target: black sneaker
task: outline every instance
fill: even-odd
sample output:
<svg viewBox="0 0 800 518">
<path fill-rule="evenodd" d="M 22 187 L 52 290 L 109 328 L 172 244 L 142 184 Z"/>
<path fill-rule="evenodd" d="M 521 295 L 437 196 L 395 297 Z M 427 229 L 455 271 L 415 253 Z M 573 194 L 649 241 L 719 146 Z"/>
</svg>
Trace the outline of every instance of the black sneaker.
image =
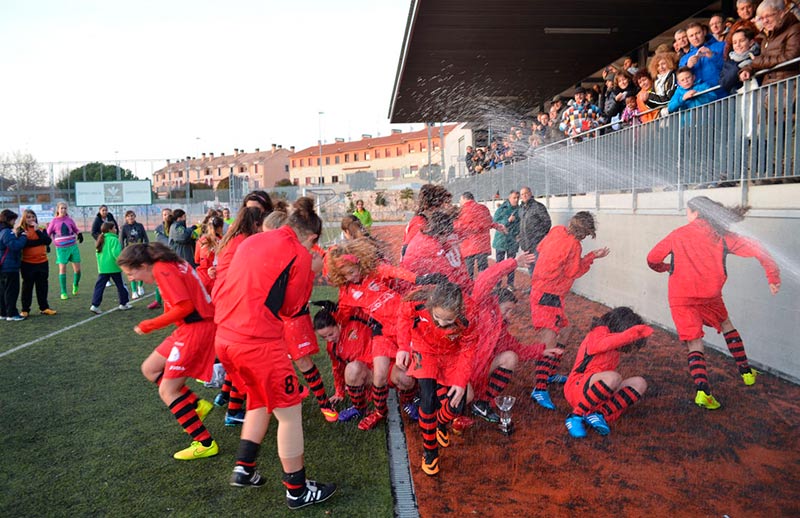
<svg viewBox="0 0 800 518">
<path fill-rule="evenodd" d="M 471 409 L 473 414 L 491 423 L 499 423 L 500 419 L 498 415 L 494 411 L 488 401 L 477 400 L 473 402 Z"/>
<path fill-rule="evenodd" d="M 252 473 L 248 473 L 246 469 L 242 466 L 236 466 L 233 470 L 230 480 L 230 485 L 236 487 L 261 487 L 266 483 L 266 479 L 263 478 L 258 471 L 254 469 Z"/>
<path fill-rule="evenodd" d="M 304 492 L 300 496 L 292 497 L 287 490 L 286 497 L 287 504 L 290 509 L 299 509 L 317 503 L 323 502 L 331 497 L 335 492 L 338 487 L 334 484 L 320 484 L 312 480 L 306 480 L 306 487 Z"/>
</svg>

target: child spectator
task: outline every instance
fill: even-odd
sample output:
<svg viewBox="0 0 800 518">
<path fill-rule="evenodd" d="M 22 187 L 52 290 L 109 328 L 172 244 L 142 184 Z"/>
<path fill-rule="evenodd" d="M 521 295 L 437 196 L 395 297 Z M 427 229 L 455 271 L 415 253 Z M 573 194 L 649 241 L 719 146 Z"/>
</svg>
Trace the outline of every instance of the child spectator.
<svg viewBox="0 0 800 518">
<path fill-rule="evenodd" d="M 26 317 L 30 314 L 33 298 L 34 287 L 41 315 L 55 315 L 56 311 L 50 308 L 48 301 L 48 290 L 49 264 L 47 254 L 48 246 L 52 241 L 43 228 L 39 228 L 37 215 L 31 209 L 25 209 L 20 226 L 24 229 L 27 241 L 22 253 L 21 274 L 22 278 L 21 309 L 20 315 Z"/>
<path fill-rule="evenodd" d="M 644 346 L 647 338 L 653 333 L 652 328 L 643 324 L 642 318 L 627 307 L 618 307 L 608 312 L 594 322 L 590 331 L 579 347 L 574 366 L 565 385 L 564 394 L 573 411 L 564 422 L 571 436 L 578 438 L 586 437 L 585 422 L 601 435 L 607 435 L 610 431 L 608 423 L 614 421 L 628 408 L 641 399 L 647 388 L 647 382 L 639 376 L 624 379 L 617 371 L 621 352 L 631 352 Z"/>
<path fill-rule="evenodd" d="M 0 214 L 0 318 L 9 321 L 21 321 L 26 318 L 19 314 L 16 305 L 20 287 L 20 271 L 22 251 L 28 240 L 24 230 L 21 226 L 14 230 L 14 225 L 18 217 L 16 213 L 6 208 Z"/>
<path fill-rule="evenodd" d="M 64 202 L 59 202 L 55 209 L 55 216 L 47 228 L 47 233 L 52 239 L 56 249 L 56 262 L 59 268 L 60 299 L 68 300 L 66 270 L 67 264 L 72 263 L 74 275 L 72 289 L 72 294 L 77 296 L 81 274 L 80 264 L 81 260 L 80 253 L 77 243 L 83 243 L 83 237 L 74 221 L 68 216 L 68 205 Z"/>
<path fill-rule="evenodd" d="M 718 409 L 721 405 L 712 395 L 708 378 L 703 342 L 703 325 L 713 327 L 723 335 L 745 385 L 755 384 L 757 372 L 749 366 L 742 339 L 729 318 L 722 296 L 722 288 L 727 279 L 725 258 L 728 253 L 743 257 L 756 257 L 766 272 L 771 294 L 777 294 L 780 288 L 780 271 L 774 260 L 756 241 L 739 236 L 729 230 L 729 225 L 743 220 L 749 207 L 727 207 L 704 196 L 692 198 L 687 204 L 688 224 L 677 229 L 657 244 L 647 256 L 648 266 L 656 272 L 669 272 L 669 305 L 680 340 L 687 345 L 689 369 L 697 392 L 694 400 L 697 405 L 710 410 Z M 665 257 L 672 255 L 671 263 L 664 262 Z"/>
<path fill-rule="evenodd" d="M 119 239 L 116 233 L 116 225 L 113 221 L 101 224 L 101 232 L 96 241 L 96 254 L 98 266 L 98 279 L 95 285 L 90 310 L 97 314 L 102 314 L 101 305 L 106 284 L 110 279 L 115 284 L 118 292 L 120 310 L 127 310 L 133 308 L 130 304 L 127 290 L 121 274 L 121 270 L 117 262 L 122 250 Z"/>
<path fill-rule="evenodd" d="M 149 241 L 144 226 L 136 221 L 136 215 L 134 211 L 128 210 L 125 214 L 125 219 L 126 223 L 122 226 L 121 233 L 121 244 L 123 248 L 133 244 L 142 243 L 147 244 Z M 131 281 L 131 298 L 135 300 L 144 294 L 143 282 L 138 281 Z"/>
<path fill-rule="evenodd" d="M 740 71 L 752 64 L 754 58 L 760 54 L 760 47 L 754 38 L 754 33 L 748 29 L 739 29 L 732 36 L 732 49 L 729 53 L 723 65 L 720 78 L 720 85 L 726 92 L 731 93 L 737 92 L 744 84 L 739 77 Z M 753 85 L 757 88 L 757 82 Z"/>
<path fill-rule="evenodd" d="M 625 101 L 626 106 L 622 113 L 621 119 L 626 126 L 632 126 L 641 124 L 639 117 L 640 113 L 637 104 L 637 97 L 627 97 Z"/>
<path fill-rule="evenodd" d="M 712 86 L 700 82 L 696 82 L 694 73 L 689 67 L 681 67 L 677 72 L 678 87 L 670 100 L 668 107 L 669 113 L 673 113 L 684 110 L 696 107 L 712 102 L 715 98 L 708 93 L 697 94 L 708 89 Z"/>
<path fill-rule="evenodd" d="M 590 132 L 599 125 L 600 111 L 597 106 L 589 104 L 585 98 L 586 90 L 582 87 L 577 87 L 574 93 L 574 101 L 571 106 L 566 109 L 561 116 L 559 128 L 567 137 L 579 137 Z"/>
<path fill-rule="evenodd" d="M 356 207 L 353 213 L 361 222 L 364 227 L 368 230 L 371 228 L 373 222 L 372 217 L 370 212 L 365 208 L 363 200 L 356 200 Z"/>
</svg>

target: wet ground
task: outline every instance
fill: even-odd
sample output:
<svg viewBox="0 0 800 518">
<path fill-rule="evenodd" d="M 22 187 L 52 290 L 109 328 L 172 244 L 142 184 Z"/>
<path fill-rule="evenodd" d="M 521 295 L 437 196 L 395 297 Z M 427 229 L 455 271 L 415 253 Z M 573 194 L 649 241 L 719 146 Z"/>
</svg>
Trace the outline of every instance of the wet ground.
<svg viewBox="0 0 800 518">
<path fill-rule="evenodd" d="M 512 413 L 517 428 L 510 438 L 500 434 L 496 426 L 480 420 L 460 437 L 451 433 L 451 447 L 441 451 L 440 472 L 435 478 L 425 475 L 420 468 L 422 445 L 417 425 L 406 422 L 409 456 L 420 513 L 424 517 L 454 516 L 697 517 L 800 517 L 800 387 L 767 374 L 760 375 L 755 386 L 745 387 L 731 358 L 713 351 L 706 352 L 712 391 L 724 407 L 712 412 L 693 405 L 694 392 L 688 372 L 685 350 L 672 334 L 658 328 L 643 350 L 623 358 L 619 369 L 623 376 L 643 375 L 650 386 L 643 400 L 611 425 L 611 434 L 604 437 L 590 431 L 585 439 L 570 438 L 563 424 L 569 409 L 560 386 L 550 386 L 556 412 L 537 407 L 529 398 L 534 366 L 522 363 L 506 393 L 518 397 Z M 566 300 L 566 311 L 574 328 L 561 369 L 565 374 L 572 364 L 576 350 L 594 318 L 609 308 L 571 294 Z M 529 330 L 528 303 L 519 303 L 512 330 L 522 341 L 534 341 Z M 377 237 L 397 243 L 403 229 L 383 226 L 374 230 Z M 518 275 L 517 287 L 524 290 L 528 276 Z M 744 341 L 757 340 L 742 327 Z"/>
</svg>

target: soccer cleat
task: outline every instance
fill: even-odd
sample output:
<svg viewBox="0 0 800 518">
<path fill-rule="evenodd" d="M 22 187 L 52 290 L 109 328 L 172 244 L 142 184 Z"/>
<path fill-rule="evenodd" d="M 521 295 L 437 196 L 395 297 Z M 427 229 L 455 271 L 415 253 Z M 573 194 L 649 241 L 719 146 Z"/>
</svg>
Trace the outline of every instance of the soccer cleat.
<svg viewBox="0 0 800 518">
<path fill-rule="evenodd" d="M 547 382 L 549 384 L 555 383 L 560 384 L 564 384 L 566 383 L 568 378 L 566 375 L 560 374 L 555 374 L 548 377 Z"/>
<path fill-rule="evenodd" d="M 549 393 L 545 390 L 538 390 L 534 389 L 531 394 L 531 398 L 538 404 L 544 408 L 552 410 L 555 410 L 555 406 L 552 402 Z"/>
<path fill-rule="evenodd" d="M 584 438 L 587 434 L 586 429 L 583 422 L 583 418 L 574 414 L 571 414 L 566 418 L 565 425 L 570 435 L 575 438 Z"/>
<path fill-rule="evenodd" d="M 413 421 L 419 421 L 419 402 L 418 398 L 414 398 L 414 400 L 410 402 L 403 404 L 402 409 L 405 414 Z"/>
<path fill-rule="evenodd" d="M 25 320 L 25 317 L 18 315 L 11 317 L 7 317 L 6 320 L 10 322 L 14 322 L 23 321 Z"/>
<path fill-rule="evenodd" d="M 320 410 L 324 417 L 327 422 L 332 423 L 338 421 L 339 413 L 334 409 L 330 407 L 322 407 Z"/>
<path fill-rule="evenodd" d="M 157 301 L 152 301 L 147 307 L 147 309 L 152 310 L 161 308 L 161 304 Z"/>
<path fill-rule="evenodd" d="M 246 469 L 242 466 L 236 466 L 233 470 L 229 483 L 231 486 L 238 487 L 260 487 L 265 485 L 266 481 L 257 470 L 253 469 L 252 473 L 248 473 Z"/>
<path fill-rule="evenodd" d="M 229 393 L 225 392 L 220 392 L 215 397 L 213 402 L 215 406 L 222 407 L 226 406 L 228 404 L 230 397 Z"/>
<path fill-rule="evenodd" d="M 134 291 L 131 296 L 132 299 L 135 300 L 139 298 L 139 294 L 135 291 Z"/>
<path fill-rule="evenodd" d="M 741 375 L 743 381 L 746 386 L 751 386 L 755 384 L 757 376 L 760 372 L 750 367 L 750 371 Z"/>
<path fill-rule="evenodd" d="M 373 411 L 363 418 L 358 424 L 358 428 L 363 431 L 367 431 L 372 429 L 376 427 L 380 421 L 382 421 L 385 417 L 377 411 Z"/>
<path fill-rule="evenodd" d="M 142 296 L 146 293 L 145 292 L 143 285 L 140 285 L 137 290 L 137 294 L 140 296 Z"/>
<path fill-rule="evenodd" d="M 721 405 L 712 395 L 701 390 L 698 390 L 694 402 L 699 406 L 711 410 L 719 409 Z"/>
<path fill-rule="evenodd" d="M 106 287 L 112 287 L 114 285 L 112 281 L 110 280 L 108 280 L 105 286 Z"/>
<path fill-rule="evenodd" d="M 339 422 L 346 422 L 362 417 L 362 412 L 354 406 L 351 406 L 339 413 L 338 418 Z"/>
<path fill-rule="evenodd" d="M 49 308 L 40 311 L 40 314 L 45 315 L 51 316 L 57 314 L 57 311 Z"/>
<path fill-rule="evenodd" d="M 27 318 L 29 316 L 29 312 L 25 311 L 21 311 L 19 315 L 24 318 Z"/>
<path fill-rule="evenodd" d="M 430 476 L 436 475 L 439 471 L 439 461 L 438 452 L 432 452 L 430 453 L 426 451 L 423 456 L 422 463 L 422 469 L 424 473 Z"/>
<path fill-rule="evenodd" d="M 466 416 L 458 416 L 452 421 L 451 428 L 454 434 L 460 435 L 467 429 L 473 426 L 476 420 Z"/>
<path fill-rule="evenodd" d="M 584 417 L 584 421 L 590 425 L 597 433 L 604 436 L 610 434 L 610 429 L 603 415 L 597 412 L 588 414 Z"/>
<path fill-rule="evenodd" d="M 102 314 L 102 310 L 98 307 L 93 305 L 88 309 L 92 312 L 96 314 Z"/>
<path fill-rule="evenodd" d="M 72 293 L 73 295 L 77 295 L 79 291 L 79 287 L 77 285 L 73 285 L 72 289 Z"/>
<path fill-rule="evenodd" d="M 449 447 L 450 443 L 449 433 L 447 429 L 446 425 L 439 424 L 437 427 L 436 436 L 438 444 L 442 447 L 445 448 Z"/>
<path fill-rule="evenodd" d="M 68 295 L 65 293 L 61 293 L 60 295 L 60 299 L 63 300 L 68 300 Z"/>
<path fill-rule="evenodd" d="M 224 425 L 230 427 L 238 426 L 243 424 L 245 419 L 245 410 L 240 410 L 233 412 L 228 411 L 225 416 Z"/>
<path fill-rule="evenodd" d="M 494 411 L 488 401 L 481 400 L 477 400 L 472 403 L 471 408 L 473 415 L 480 417 L 488 422 L 493 423 L 500 423 L 500 418 Z"/>
<path fill-rule="evenodd" d="M 211 411 L 214 407 L 212 403 L 206 400 L 202 399 L 198 399 L 196 406 L 196 412 L 200 420 L 203 421 L 206 417 Z"/>
<path fill-rule="evenodd" d="M 129 303 L 125 303 L 127 304 L 122 304 L 118 306 L 118 309 L 122 311 L 129 310 L 133 308 L 133 306 Z"/>
<path fill-rule="evenodd" d="M 306 487 L 304 492 L 300 496 L 294 497 L 287 490 L 286 497 L 287 506 L 291 509 L 299 509 L 314 504 L 323 502 L 332 496 L 336 492 L 337 486 L 334 484 L 322 484 L 312 480 L 306 480 Z"/>
<path fill-rule="evenodd" d="M 198 441 L 193 441 L 189 447 L 183 450 L 177 452 L 172 456 L 178 460 L 192 460 L 214 456 L 220 452 L 216 441 L 212 441 L 211 445 L 207 447 L 202 445 L 202 443 Z"/>
</svg>

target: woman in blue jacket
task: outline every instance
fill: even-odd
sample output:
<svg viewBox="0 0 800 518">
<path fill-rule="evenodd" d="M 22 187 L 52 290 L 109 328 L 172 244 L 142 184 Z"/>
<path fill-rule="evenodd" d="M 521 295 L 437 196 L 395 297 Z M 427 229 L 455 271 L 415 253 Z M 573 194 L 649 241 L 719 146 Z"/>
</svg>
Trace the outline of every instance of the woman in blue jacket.
<svg viewBox="0 0 800 518">
<path fill-rule="evenodd" d="M 21 321 L 25 319 L 20 315 L 16 306 L 16 302 L 19 295 L 20 285 L 20 273 L 22 250 L 28 241 L 23 228 L 13 228 L 18 216 L 15 212 L 5 208 L 0 214 L 0 317 L 8 321 Z"/>
</svg>

